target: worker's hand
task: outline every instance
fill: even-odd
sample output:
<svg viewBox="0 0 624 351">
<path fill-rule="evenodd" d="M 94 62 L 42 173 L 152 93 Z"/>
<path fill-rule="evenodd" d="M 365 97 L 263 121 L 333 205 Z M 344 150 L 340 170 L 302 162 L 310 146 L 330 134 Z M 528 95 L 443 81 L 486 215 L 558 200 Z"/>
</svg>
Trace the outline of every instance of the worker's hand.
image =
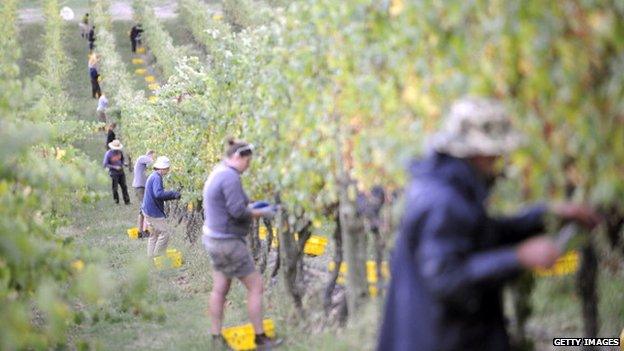
<svg viewBox="0 0 624 351">
<path fill-rule="evenodd" d="M 601 216 L 589 206 L 567 202 L 550 205 L 550 211 L 562 220 L 569 221 L 574 221 L 587 228 L 592 229 L 599 224 L 602 220 Z"/>
<path fill-rule="evenodd" d="M 252 212 L 252 216 L 256 218 L 265 218 L 270 219 L 274 218 L 277 212 L 277 207 L 273 206 L 267 206 L 257 209 L 253 209 Z"/>
<path fill-rule="evenodd" d="M 529 269 L 540 268 L 549 268 L 555 263 L 561 252 L 554 240 L 547 236 L 537 236 L 525 240 L 517 246 L 516 253 L 519 261 L 522 266 Z"/>
</svg>

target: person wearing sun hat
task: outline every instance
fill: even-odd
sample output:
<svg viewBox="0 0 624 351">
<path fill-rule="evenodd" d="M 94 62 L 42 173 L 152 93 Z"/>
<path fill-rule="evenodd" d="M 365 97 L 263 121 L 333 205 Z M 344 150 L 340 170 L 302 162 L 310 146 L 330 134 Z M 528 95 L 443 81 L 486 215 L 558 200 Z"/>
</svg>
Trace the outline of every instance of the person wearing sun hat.
<svg viewBox="0 0 624 351">
<path fill-rule="evenodd" d="M 125 162 L 124 155 L 122 151 L 123 147 L 122 143 L 117 138 L 108 144 L 109 150 L 104 154 L 103 167 L 108 169 L 112 182 L 112 190 L 115 203 L 119 203 L 118 187 L 121 187 L 123 199 L 126 205 L 130 205 L 130 198 L 128 192 L 125 175 L 123 168 L 124 166 L 128 166 Z"/>
<path fill-rule="evenodd" d="M 167 224 L 164 206 L 165 201 L 180 199 L 181 195 L 178 191 L 166 191 L 164 188 L 163 177 L 169 173 L 170 169 L 170 161 L 168 157 L 164 156 L 159 156 L 156 160 L 153 165 L 154 170 L 148 178 L 145 184 L 145 191 L 141 208 L 149 228 L 150 235 L 148 240 L 147 253 L 148 257 L 152 257 L 161 255 L 165 253 L 172 232 Z"/>
<path fill-rule="evenodd" d="M 498 166 L 502 157 L 518 147 L 523 138 L 513 129 L 509 115 L 501 102 L 489 99 L 469 97 L 455 101 L 446 117 L 443 129 L 428 141 L 429 154 L 425 158 L 412 164 L 410 169 L 412 178 L 405 191 L 405 210 L 392 255 L 390 284 L 377 349 L 386 351 L 431 350 L 510 350 L 510 345 L 502 305 L 502 292 L 504 284 L 524 270 L 550 267 L 562 252 L 552 238 L 537 235 L 544 231 L 544 218 L 547 212 L 564 221 L 575 221 L 590 228 L 598 224 L 599 218 L 588 206 L 566 203 L 534 206 L 514 216 L 492 218 L 484 207 L 490 190 L 500 170 Z"/>
</svg>

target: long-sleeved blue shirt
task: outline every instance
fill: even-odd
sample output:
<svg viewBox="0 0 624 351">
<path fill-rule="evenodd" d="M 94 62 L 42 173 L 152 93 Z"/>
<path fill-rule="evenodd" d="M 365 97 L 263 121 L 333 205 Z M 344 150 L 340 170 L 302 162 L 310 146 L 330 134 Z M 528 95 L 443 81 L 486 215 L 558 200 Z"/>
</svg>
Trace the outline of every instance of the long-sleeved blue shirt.
<svg viewBox="0 0 624 351">
<path fill-rule="evenodd" d="M 544 229 L 544 206 L 536 206 L 516 216 L 497 218 L 487 215 L 484 205 L 488 192 L 487 183 L 467 161 L 442 154 L 435 154 L 412 167 L 413 178 L 405 193 L 406 207 L 393 253 L 391 267 L 392 276 L 378 348 L 385 351 L 438 350 L 509 350 L 509 344 L 502 308 L 502 290 L 504 283 L 522 270 L 513 245 L 527 237 L 538 233 Z"/>
<path fill-rule="evenodd" d="M 165 191 L 164 189 L 162 177 L 156 170 L 148 178 L 145 187 L 145 194 L 141 208 L 143 213 L 148 216 L 155 218 L 165 218 L 166 216 L 164 210 L 164 202 L 170 200 L 178 199 L 180 196 L 179 192 L 173 191 Z"/>
</svg>

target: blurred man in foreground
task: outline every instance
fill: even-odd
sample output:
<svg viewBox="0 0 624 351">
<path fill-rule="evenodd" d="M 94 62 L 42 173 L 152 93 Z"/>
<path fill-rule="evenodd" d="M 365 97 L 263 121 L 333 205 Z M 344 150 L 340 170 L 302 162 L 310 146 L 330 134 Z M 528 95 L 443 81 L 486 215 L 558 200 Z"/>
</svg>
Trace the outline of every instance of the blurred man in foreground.
<svg viewBox="0 0 624 351">
<path fill-rule="evenodd" d="M 565 221 L 575 221 L 588 227 L 596 226 L 599 217 L 588 207 L 566 203 L 555 205 L 537 205 L 513 217 L 492 218 L 486 213 L 485 202 L 498 171 L 497 166 L 501 157 L 514 149 L 519 143 L 519 137 L 512 129 L 510 121 L 502 105 L 494 101 L 484 99 L 466 98 L 455 103 L 447 117 L 445 128 L 433 138 L 430 144 L 431 154 L 411 167 L 412 179 L 406 190 L 406 207 L 392 258 L 392 278 L 378 347 L 379 351 L 410 350 L 508 350 L 510 347 L 502 309 L 502 290 L 504 283 L 524 269 L 544 268 L 552 265 L 561 253 L 560 249 L 551 238 L 536 235 L 544 230 L 544 216 L 549 213 Z"/>
</svg>

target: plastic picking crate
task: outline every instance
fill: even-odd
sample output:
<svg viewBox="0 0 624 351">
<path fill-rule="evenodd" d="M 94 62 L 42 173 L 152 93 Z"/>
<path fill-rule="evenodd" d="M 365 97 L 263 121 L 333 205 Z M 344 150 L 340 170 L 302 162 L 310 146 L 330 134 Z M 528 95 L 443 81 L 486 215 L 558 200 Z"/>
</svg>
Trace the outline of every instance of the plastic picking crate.
<svg viewBox="0 0 624 351">
<path fill-rule="evenodd" d="M 145 63 L 143 59 L 139 58 L 133 58 L 132 61 L 133 64 L 138 65 L 143 64 Z"/>
<path fill-rule="evenodd" d="M 127 230 L 127 234 L 130 239 L 138 239 L 139 231 L 140 230 L 136 227 L 134 227 Z"/>
<path fill-rule="evenodd" d="M 147 69 L 143 68 L 139 68 L 135 69 L 135 74 L 138 75 L 143 76 L 147 74 Z"/>
<path fill-rule="evenodd" d="M 148 99 L 149 102 L 152 103 L 156 103 L 158 101 L 158 97 L 156 96 L 149 96 Z"/>
<path fill-rule="evenodd" d="M 267 240 L 268 232 L 267 228 L 264 226 L 260 226 L 258 234 L 260 240 Z M 279 243 L 279 240 L 277 236 L 277 228 L 273 227 L 273 240 L 271 245 L 273 248 L 277 248 Z"/>
<path fill-rule="evenodd" d="M 183 262 L 182 259 L 182 253 L 176 249 L 167 249 L 165 255 L 154 257 L 154 263 L 157 268 L 161 269 L 166 267 L 177 268 L 181 267 Z"/>
<path fill-rule="evenodd" d="M 536 269 L 535 272 L 536 275 L 541 277 L 552 276 L 561 276 L 570 274 L 574 273 L 578 270 L 580 261 L 580 256 L 578 252 L 574 250 L 568 252 L 564 255 L 559 258 L 551 268 L 547 269 Z"/>
<path fill-rule="evenodd" d="M 311 235 L 306 242 L 304 249 L 304 254 L 315 256 L 319 256 L 323 254 L 328 243 L 328 239 L 324 237 L 316 235 Z"/>
<path fill-rule="evenodd" d="M 376 268 L 376 262 L 369 259 L 366 263 L 367 277 L 368 282 L 371 284 L 377 283 L 378 279 Z M 341 265 L 339 275 L 337 281 L 338 284 L 344 284 L 346 281 L 347 266 L 344 261 Z M 385 260 L 382 264 L 381 274 L 384 279 L 389 279 L 390 275 L 388 264 Z M 334 262 L 330 262 L 328 265 L 328 271 L 334 271 L 336 266 Z"/>
<path fill-rule="evenodd" d="M 234 350 L 256 350 L 255 339 L 255 335 L 253 327 L 250 323 L 244 325 L 225 328 L 222 329 L 222 334 L 230 347 Z M 271 337 L 275 337 L 275 330 L 273 321 L 270 319 L 265 319 L 263 322 L 263 327 L 267 336 Z"/>
<path fill-rule="evenodd" d="M 156 83 L 152 83 L 148 85 L 148 88 L 152 91 L 158 90 L 160 87 L 160 85 Z"/>
<path fill-rule="evenodd" d="M 145 47 L 139 47 L 136 49 L 136 53 L 140 54 L 144 54 L 146 51 Z"/>
<path fill-rule="evenodd" d="M 154 76 L 150 75 L 144 78 L 147 83 L 154 83 L 156 80 Z"/>
</svg>

